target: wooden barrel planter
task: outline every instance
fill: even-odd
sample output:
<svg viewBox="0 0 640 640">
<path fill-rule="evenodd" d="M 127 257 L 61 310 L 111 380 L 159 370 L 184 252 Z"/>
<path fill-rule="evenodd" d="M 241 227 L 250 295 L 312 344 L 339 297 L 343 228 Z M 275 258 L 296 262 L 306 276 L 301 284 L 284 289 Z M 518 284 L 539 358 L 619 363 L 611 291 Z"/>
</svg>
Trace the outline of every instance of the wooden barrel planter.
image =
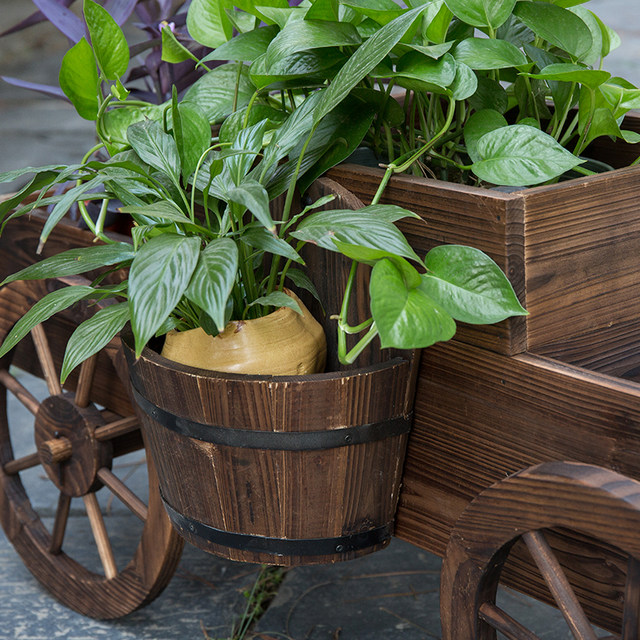
<svg viewBox="0 0 640 640">
<path fill-rule="evenodd" d="M 124 341 L 134 395 L 148 450 L 157 465 L 161 493 L 174 527 L 190 544 L 232 560 L 283 565 L 330 563 L 354 558 L 386 547 L 392 533 L 411 418 L 413 361 L 400 358 L 350 371 L 284 377 L 225 374 L 192 368 L 168 360 L 148 348 L 137 361 L 126 337 Z"/>
</svg>

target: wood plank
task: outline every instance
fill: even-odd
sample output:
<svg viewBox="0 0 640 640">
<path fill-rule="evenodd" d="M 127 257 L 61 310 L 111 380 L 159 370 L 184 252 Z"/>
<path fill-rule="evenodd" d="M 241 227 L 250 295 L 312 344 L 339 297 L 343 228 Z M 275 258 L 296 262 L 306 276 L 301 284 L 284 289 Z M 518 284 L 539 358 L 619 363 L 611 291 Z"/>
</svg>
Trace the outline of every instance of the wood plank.
<svg viewBox="0 0 640 640">
<path fill-rule="evenodd" d="M 442 556 L 454 524 L 468 503 L 485 488 L 513 473 L 542 461 L 565 460 L 580 461 L 613 469 L 632 478 L 640 479 L 640 386 L 636 383 L 589 371 L 530 354 L 508 357 L 456 342 L 430 347 L 423 352 L 417 390 L 413 430 L 410 437 L 396 527 L 396 535 Z M 582 583 L 576 590 L 589 614 L 593 612 L 609 624 L 620 617 L 621 611 L 613 594 L 624 592 L 626 558 L 587 542 L 578 550 L 567 543 L 562 557 L 573 566 L 569 580 Z M 549 591 L 535 580 L 536 571 L 522 559 L 515 581 L 510 573 L 509 580 L 542 597 Z M 587 605 L 583 600 L 592 588 Z"/>
<path fill-rule="evenodd" d="M 640 298 L 628 294 L 636 287 L 640 258 L 640 206 L 637 195 L 640 189 L 640 166 L 607 173 L 556 185 L 528 189 L 524 192 L 526 237 L 525 248 L 527 307 L 530 313 L 528 320 L 528 348 L 532 351 L 545 344 L 640 318 Z"/>
</svg>

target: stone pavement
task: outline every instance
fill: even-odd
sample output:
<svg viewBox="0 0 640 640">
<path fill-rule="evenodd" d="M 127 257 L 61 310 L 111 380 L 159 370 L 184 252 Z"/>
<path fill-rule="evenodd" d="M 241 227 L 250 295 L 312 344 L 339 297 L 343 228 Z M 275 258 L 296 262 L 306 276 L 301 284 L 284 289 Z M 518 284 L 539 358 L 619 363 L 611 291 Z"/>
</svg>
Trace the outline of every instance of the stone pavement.
<svg viewBox="0 0 640 640">
<path fill-rule="evenodd" d="M 339 565 L 297 568 L 288 572 L 272 604 L 255 629 L 257 637 L 300 640 L 409 640 L 440 638 L 438 591 L 440 559 L 395 538 L 388 549 L 372 556 Z M 244 591 L 250 589 L 257 573 L 256 567 L 223 561 L 187 546 L 180 565 L 165 592 L 145 608 L 120 620 L 107 622 L 90 620 L 59 605 L 32 577 L 2 532 L 0 532 L 0 640 L 90 640 L 101 638 L 112 640 L 168 640 L 228 638 L 233 623 L 245 608 Z M 69 106 L 0 83 L 0 172 L 22 166 L 77 160 L 81 149 L 87 149 L 93 141 L 92 125 L 79 119 Z M 59 62 L 68 44 L 51 29 L 43 26 L 25 34 L 0 40 L 0 75 L 12 75 L 38 82 L 55 83 Z M 588 5 L 623 36 L 623 46 L 611 55 L 608 67 L 640 86 L 640 21 L 636 0 L 592 0 Z M 557 613 L 517 594 L 505 591 L 500 597 L 518 609 L 518 618 L 531 624 L 541 640 L 567 640 L 571 637 Z M 114 505 L 103 503 L 116 555 L 130 553 L 131 540 L 135 538 L 136 519 L 116 501 Z M 73 507 L 67 543 L 89 567 L 96 563 L 96 554 L 81 506 Z M 43 516 L 53 516 L 54 496 L 47 492 L 49 482 L 35 472 L 30 485 Z M 29 0 L 0 0 L 0 25 L 12 24 L 31 10 Z M 146 482 L 139 454 L 134 454 L 119 463 L 118 473 L 134 473 L 132 480 L 143 488 Z M 29 440 L 33 418 L 14 402 L 11 408 L 11 425 Z M 0 184 L 0 193 L 8 189 Z"/>
</svg>

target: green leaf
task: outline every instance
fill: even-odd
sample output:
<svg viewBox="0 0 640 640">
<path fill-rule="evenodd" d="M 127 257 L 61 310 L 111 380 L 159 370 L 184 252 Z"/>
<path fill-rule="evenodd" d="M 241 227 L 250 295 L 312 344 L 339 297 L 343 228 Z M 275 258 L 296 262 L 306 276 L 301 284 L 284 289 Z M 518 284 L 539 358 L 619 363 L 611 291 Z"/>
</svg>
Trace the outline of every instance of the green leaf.
<svg viewBox="0 0 640 640">
<path fill-rule="evenodd" d="M 355 27 L 349 23 L 331 22 L 305 19 L 289 23 L 270 43 L 267 52 L 265 64 L 269 70 L 275 63 L 296 53 L 321 48 L 334 48 L 346 46 L 356 46 L 361 43 L 361 39 Z"/>
<path fill-rule="evenodd" d="M 477 79 L 478 84 L 476 92 L 469 98 L 469 104 L 474 110 L 479 111 L 483 109 L 492 109 L 504 114 L 509 107 L 509 99 L 506 91 L 502 85 L 497 81 L 481 75 Z"/>
<path fill-rule="evenodd" d="M 441 44 L 445 43 L 447 37 L 447 33 L 453 17 L 453 14 L 443 0 L 436 0 L 428 4 L 424 16 L 423 24 L 424 26 L 426 39 L 437 44 Z"/>
<path fill-rule="evenodd" d="M 226 312 L 227 301 L 234 285 L 238 266 L 238 251 L 235 242 L 229 238 L 219 238 L 210 242 L 200 254 L 197 264 L 190 282 L 185 292 L 185 296 L 205 311 L 214 322 L 219 332 L 223 331 L 226 324 Z"/>
<path fill-rule="evenodd" d="M 166 233 L 150 239 L 139 249 L 131 266 L 129 280 L 129 291 L 131 310 L 131 325 L 135 340 L 136 358 L 140 355 L 145 345 L 175 308 L 188 285 L 197 263 L 200 252 L 200 239 L 196 237 L 185 237 Z"/>
<path fill-rule="evenodd" d="M 98 311 L 94 316 L 83 322 L 75 329 L 67 344 L 61 370 L 60 378 L 63 383 L 76 366 L 102 349 L 121 331 L 130 318 L 129 302 L 121 302 L 106 307 Z"/>
<path fill-rule="evenodd" d="M 304 19 L 311 20 L 316 20 L 337 21 L 339 18 L 339 10 L 340 4 L 338 0 L 314 0 L 312 5 L 307 12 Z"/>
<path fill-rule="evenodd" d="M 225 165 L 228 169 L 230 174 L 236 185 L 241 184 L 246 176 L 263 147 L 263 143 L 267 122 L 265 119 L 258 123 L 240 128 L 229 150 L 234 150 L 241 151 L 242 153 L 230 156 L 225 159 Z"/>
<path fill-rule="evenodd" d="M 106 266 L 123 263 L 133 259 L 134 253 L 132 245 L 124 242 L 119 242 L 112 244 L 100 245 L 67 250 L 31 265 L 7 277 L 0 285 L 1 286 L 17 280 L 30 280 L 59 277 L 80 274 Z"/>
<path fill-rule="evenodd" d="M 297 302 L 292 297 L 281 291 L 275 291 L 257 299 L 248 305 L 246 306 L 250 307 L 255 305 L 259 305 L 267 307 L 274 307 L 278 308 L 285 307 L 291 308 L 299 314 L 302 315 L 302 310 Z"/>
<path fill-rule="evenodd" d="M 314 50 L 307 52 L 299 52 L 275 61 L 271 67 L 266 66 L 266 55 L 255 60 L 250 69 L 250 78 L 259 90 L 268 86 L 272 89 L 291 89 L 322 86 L 327 77 L 332 77 L 334 73 L 346 60 L 346 56 L 338 48 L 323 50 Z"/>
<path fill-rule="evenodd" d="M 241 237 L 241 241 L 250 246 L 270 254 L 282 256 L 295 262 L 303 264 L 304 262 L 302 258 L 292 246 L 284 240 L 268 232 L 263 226 L 258 227 L 253 227 L 244 232 Z"/>
<path fill-rule="evenodd" d="M 316 212 L 308 216 L 292 234 L 297 239 L 314 244 L 329 250 L 337 251 L 335 241 L 385 251 L 420 262 L 420 260 L 408 243 L 405 237 L 391 221 L 375 214 L 370 208 L 366 207 L 357 211 L 347 210 L 336 210 Z"/>
<path fill-rule="evenodd" d="M 129 63 L 129 48 L 125 37 L 120 27 L 110 15 L 107 10 L 92 0 L 84 0 L 84 14 L 96 59 L 101 70 L 105 77 L 110 80 L 117 80 L 126 73 Z"/>
<path fill-rule="evenodd" d="M 381 25 L 385 25 L 402 14 L 403 10 L 392 0 L 347 0 L 344 5 L 351 8 L 361 15 L 365 16 L 370 19 Z"/>
<path fill-rule="evenodd" d="M 371 274 L 370 287 L 371 310 L 374 321 L 379 333 L 382 348 L 393 347 L 403 349 L 428 347 L 436 342 L 449 340 L 454 336 L 456 329 L 455 322 L 448 313 L 431 300 L 424 292 L 417 288 L 408 288 L 405 284 L 402 273 L 390 260 L 381 260 L 374 267 Z"/>
<path fill-rule="evenodd" d="M 528 315 L 526 311 L 520 304 L 508 280 L 497 264 L 481 251 L 471 247 L 456 245 L 446 245 L 433 248 L 427 255 L 425 262 L 429 273 L 423 275 L 420 289 L 450 314 L 455 320 L 475 324 L 488 324 L 498 322 L 512 316 Z"/>
<path fill-rule="evenodd" d="M 532 74 L 523 74 L 533 78 L 552 81 L 575 82 L 594 89 L 606 82 L 612 76 L 607 71 L 588 69 L 577 65 L 565 63 L 558 63 L 549 65 L 543 68 L 540 73 Z"/>
<path fill-rule="evenodd" d="M 240 63 L 230 63 L 213 69 L 195 82 L 185 93 L 182 103 L 192 102 L 202 109 L 209 122 L 214 123 L 236 110 L 246 106 L 254 93 L 254 87 L 249 79 L 247 67 Z"/>
<path fill-rule="evenodd" d="M 478 141 L 477 150 L 480 160 L 473 164 L 472 170 L 481 179 L 494 184 L 519 186 L 539 184 L 558 176 L 583 162 L 561 146 L 550 136 L 536 128 L 525 125 L 511 125 L 487 133 Z"/>
<path fill-rule="evenodd" d="M 175 64 L 190 60 L 199 61 L 176 37 L 168 23 L 161 23 L 161 29 L 162 49 L 161 58 L 163 61 Z"/>
<path fill-rule="evenodd" d="M 418 80 L 422 85 L 422 89 L 440 91 L 453 83 L 456 73 L 456 62 L 450 54 L 446 54 L 438 60 L 429 57 L 417 51 L 411 51 L 400 58 L 397 63 L 395 72 L 386 73 L 381 77 L 393 77 L 402 79 Z M 375 71 L 370 74 L 374 77 L 378 77 Z"/>
<path fill-rule="evenodd" d="M 161 124 L 152 120 L 132 124 L 127 131 L 127 138 L 130 145 L 142 160 L 154 168 L 165 173 L 176 186 L 180 186 L 181 163 L 177 146 L 173 137 L 163 131 Z"/>
<path fill-rule="evenodd" d="M 608 104 L 613 108 L 614 113 L 635 109 L 640 109 L 640 90 L 622 78 L 612 78 L 610 81 L 603 84 L 598 88 Z"/>
<path fill-rule="evenodd" d="M 31 308 L 14 326 L 3 342 L 0 348 L 0 358 L 5 355 L 37 325 L 43 323 L 56 313 L 66 309 L 80 300 L 95 295 L 95 291 L 91 286 L 77 285 L 63 288 L 50 293 L 34 304 Z"/>
<path fill-rule="evenodd" d="M 528 1 L 519 1 L 514 9 L 514 14 L 537 35 L 551 44 L 567 52 L 576 59 L 580 59 L 588 54 L 592 46 L 593 42 L 590 30 L 580 17 L 568 10 L 555 5 L 544 2 L 532 2 Z"/>
<path fill-rule="evenodd" d="M 516 0 L 445 0 L 447 6 L 452 11 L 454 15 L 467 24 L 477 27 L 489 27 L 496 29 L 502 25 L 509 17 L 513 10 Z"/>
<path fill-rule="evenodd" d="M 313 124 L 315 125 L 347 96 L 351 89 L 373 70 L 388 54 L 410 28 L 425 8 L 419 7 L 408 11 L 383 27 L 367 40 L 349 59 L 335 77 L 330 85 L 322 94 L 322 98 L 313 115 Z"/>
<path fill-rule="evenodd" d="M 83 199 L 85 194 L 100 185 L 103 179 L 101 176 L 97 176 L 91 180 L 81 183 L 65 192 L 55 206 L 49 215 L 41 232 L 40 241 L 41 245 L 45 243 L 54 228 L 66 214 L 73 203 Z"/>
<path fill-rule="evenodd" d="M 256 181 L 248 179 L 236 187 L 231 188 L 227 193 L 228 201 L 236 203 L 249 210 L 262 225 L 270 232 L 275 232 L 276 225 L 271 216 L 269 206 L 269 197 L 265 188 Z"/>
<path fill-rule="evenodd" d="M 61 89 L 74 106 L 81 117 L 88 120 L 96 120 L 99 107 L 98 93 L 99 87 L 99 78 L 93 51 L 84 36 L 65 54 L 61 66 L 59 77 L 59 81 Z"/>
<path fill-rule="evenodd" d="M 509 42 L 482 38 L 468 38 L 457 45 L 453 52 L 456 62 L 463 63 L 475 70 L 483 70 L 500 69 L 514 67 L 523 67 L 529 63 L 522 51 Z"/>
<path fill-rule="evenodd" d="M 508 123 L 505 117 L 500 113 L 491 109 L 483 109 L 472 114 L 469 118 L 464 128 L 464 137 L 466 148 L 472 162 L 479 162 L 481 159 L 477 151 L 478 141 L 487 133 L 496 129 L 506 127 Z"/>
<path fill-rule="evenodd" d="M 291 268 L 286 271 L 286 277 L 291 280 L 297 289 L 307 290 L 317 301 L 321 303 L 320 297 L 314 284 L 307 274 L 301 270 Z"/>
<path fill-rule="evenodd" d="M 339 241 L 334 241 L 339 252 L 354 261 L 372 266 L 382 259 L 386 259 L 391 260 L 397 269 L 402 273 L 404 281 L 407 287 L 414 288 L 420 285 L 422 281 L 420 274 L 416 268 L 410 263 L 406 259 L 384 250 L 375 249 L 347 244 Z"/>
<path fill-rule="evenodd" d="M 456 75 L 454 81 L 449 88 L 447 92 L 454 100 L 459 101 L 466 100 L 476 93 L 478 86 L 478 79 L 476 75 L 470 67 L 459 61 L 456 65 Z"/>
<path fill-rule="evenodd" d="M 190 219 L 174 202 L 165 200 L 143 205 L 121 207 L 119 210 L 123 213 L 135 214 L 139 214 L 153 220 L 168 222 L 176 222 L 180 224 L 190 223 Z"/>
<path fill-rule="evenodd" d="M 211 143 L 211 125 L 201 109 L 192 103 L 180 103 L 177 108 L 181 125 L 181 135 L 179 140 L 176 136 L 176 141 L 180 158 L 182 170 L 182 175 L 185 181 L 194 173 L 202 155 L 209 147 Z"/>
<path fill-rule="evenodd" d="M 227 8 L 232 8 L 233 4 L 224 0 L 192 0 L 187 13 L 187 27 L 190 35 L 199 43 L 211 48 L 216 48 L 231 38 L 233 34 L 232 24 L 226 12 Z"/>
<path fill-rule="evenodd" d="M 249 32 L 236 35 L 230 40 L 219 46 L 211 53 L 203 58 L 202 62 L 213 60 L 222 60 L 252 62 L 257 58 L 265 54 L 270 43 L 278 33 L 278 28 L 275 26 L 265 26 L 253 30 Z"/>
<path fill-rule="evenodd" d="M 103 127 L 109 139 L 110 149 L 119 152 L 129 148 L 129 144 L 127 138 L 127 131 L 128 127 L 137 122 L 141 122 L 145 120 L 161 120 L 163 112 L 163 105 L 150 105 L 147 107 L 143 106 L 129 107 L 123 106 L 116 109 L 109 110 L 105 113 L 102 121 Z"/>
<path fill-rule="evenodd" d="M 598 66 L 602 56 L 603 46 L 603 39 L 604 35 L 601 29 L 600 24 L 593 13 L 584 7 L 580 6 L 570 7 L 569 10 L 580 18 L 586 25 L 590 31 L 592 39 L 592 47 L 581 57 L 581 61 L 588 66 Z"/>
</svg>

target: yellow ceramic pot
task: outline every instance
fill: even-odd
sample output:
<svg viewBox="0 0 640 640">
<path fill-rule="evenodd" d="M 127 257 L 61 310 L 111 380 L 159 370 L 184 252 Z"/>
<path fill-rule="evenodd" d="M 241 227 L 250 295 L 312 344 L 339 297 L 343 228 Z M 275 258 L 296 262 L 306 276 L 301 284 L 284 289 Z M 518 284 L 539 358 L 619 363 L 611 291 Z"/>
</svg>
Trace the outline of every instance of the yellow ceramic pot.
<svg viewBox="0 0 640 640">
<path fill-rule="evenodd" d="M 323 329 L 296 295 L 287 290 L 289 295 L 297 301 L 303 311 L 302 315 L 287 307 L 282 307 L 267 316 L 245 321 L 231 321 L 222 332 L 213 338 L 200 328 L 180 332 L 172 331 L 167 334 L 162 355 L 167 358 L 180 363 L 204 369 L 223 372 L 262 375 L 302 375 L 324 371 L 326 356 L 326 341 Z"/>
</svg>

